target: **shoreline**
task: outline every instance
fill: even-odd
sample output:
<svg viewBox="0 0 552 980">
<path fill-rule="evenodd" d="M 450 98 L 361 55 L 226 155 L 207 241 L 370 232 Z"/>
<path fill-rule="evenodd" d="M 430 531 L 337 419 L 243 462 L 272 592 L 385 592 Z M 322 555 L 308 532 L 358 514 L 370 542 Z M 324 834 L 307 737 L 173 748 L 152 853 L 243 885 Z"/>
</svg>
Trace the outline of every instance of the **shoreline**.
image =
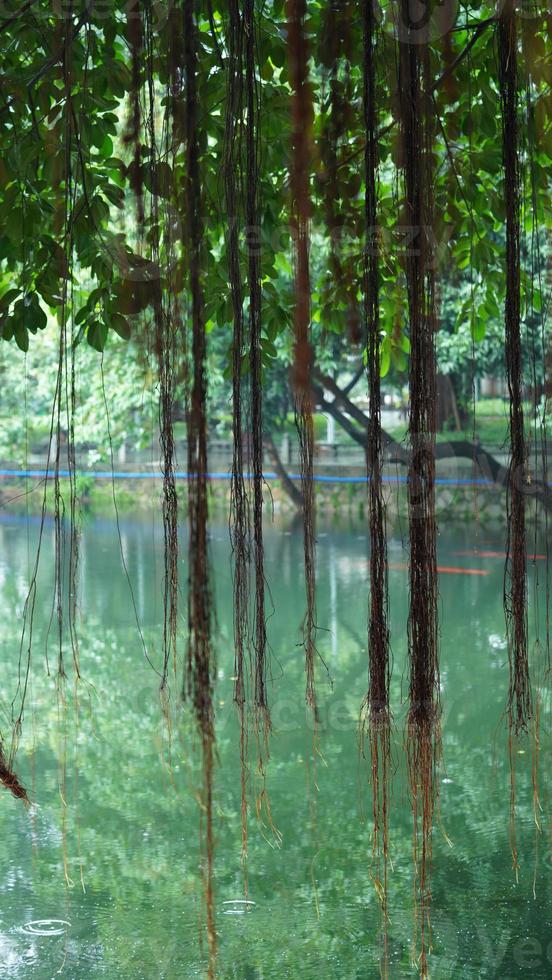
<svg viewBox="0 0 552 980">
<path fill-rule="evenodd" d="M 114 496 L 121 516 L 137 511 L 146 513 L 161 507 L 162 478 L 150 473 L 146 478 L 127 477 L 120 472 L 114 479 L 103 471 L 101 477 L 85 472 L 77 475 L 76 490 L 79 507 L 84 514 L 89 511 L 104 515 L 109 512 L 114 513 Z M 455 482 L 444 479 L 435 487 L 437 520 L 505 525 L 507 517 L 506 494 L 502 487 L 495 485 L 481 485 L 473 481 Z M 315 500 L 318 514 L 327 518 L 345 516 L 366 523 L 368 505 L 367 484 L 359 475 L 342 482 L 315 481 Z M 0 482 L 0 511 L 16 514 L 40 515 L 44 504 L 45 514 L 50 517 L 54 515 L 54 484 L 51 478 L 45 488 L 44 477 L 8 477 Z M 281 481 L 277 478 L 265 483 L 264 502 L 265 513 L 269 520 L 277 516 L 289 520 L 300 515 L 281 485 Z M 385 483 L 388 519 L 406 519 L 408 515 L 406 481 Z M 216 478 L 209 481 L 209 502 L 212 512 L 218 516 L 228 515 L 230 504 L 230 480 Z M 526 517 L 529 524 L 546 527 L 545 510 L 528 494 L 527 498 Z M 177 496 L 182 516 L 186 511 L 186 480 L 177 480 Z M 60 491 L 67 513 L 70 499 L 69 479 L 63 476 L 60 480 Z"/>
</svg>

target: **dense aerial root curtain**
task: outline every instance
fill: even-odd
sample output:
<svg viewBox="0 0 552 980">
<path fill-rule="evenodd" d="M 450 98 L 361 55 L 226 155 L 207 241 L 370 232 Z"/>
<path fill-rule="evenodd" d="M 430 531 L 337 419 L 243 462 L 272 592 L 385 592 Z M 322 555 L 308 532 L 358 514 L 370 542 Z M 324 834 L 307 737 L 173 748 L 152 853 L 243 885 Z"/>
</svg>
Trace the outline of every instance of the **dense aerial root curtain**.
<svg viewBox="0 0 552 980">
<path fill-rule="evenodd" d="M 197 83 L 198 61 L 198 41 L 194 0 L 183 0 L 184 63 L 186 83 L 185 98 L 186 171 L 185 180 L 186 245 L 191 303 L 192 346 L 191 386 L 187 424 L 188 458 L 189 581 L 188 592 L 188 622 L 187 685 L 200 735 L 203 761 L 203 797 L 201 803 L 205 832 L 205 887 L 206 919 L 209 954 L 209 977 L 215 977 L 216 945 L 213 886 L 214 843 L 213 830 L 213 776 L 215 737 L 213 695 L 215 668 L 212 646 L 212 602 L 207 539 L 208 508 L 207 465 L 207 412 L 206 335 L 204 319 L 204 299 L 201 273 L 203 234 L 199 131 L 198 127 L 199 105 Z"/>
<path fill-rule="evenodd" d="M 295 251 L 295 334 L 293 380 L 300 451 L 303 504 L 304 561 L 307 607 L 303 626 L 306 663 L 306 699 L 312 710 L 316 712 L 315 683 L 315 640 L 316 622 L 315 599 L 315 553 L 313 459 L 314 454 L 313 401 L 311 383 L 313 353 L 310 341 L 310 305 L 309 236 L 310 203 L 309 186 L 309 166 L 311 154 L 312 100 L 308 74 L 308 48 L 304 28 L 306 9 L 305 0 L 286 0 L 289 74 L 292 91 L 292 157 L 290 171 L 291 201 L 291 222 Z"/>
<path fill-rule="evenodd" d="M 378 156 L 376 101 L 376 25 L 372 0 L 363 0 L 363 109 L 365 133 L 365 250 L 363 288 L 365 333 L 370 410 L 370 422 L 367 434 L 367 461 L 369 505 L 370 551 L 370 592 L 368 638 L 369 670 L 369 687 L 363 713 L 369 736 L 372 786 L 374 879 L 382 904 L 383 936 L 382 976 L 387 976 L 387 898 L 390 726 L 389 689 L 390 677 L 388 611 L 386 527 L 382 477 L 383 453 L 382 448 L 380 371 L 379 270 L 377 243 L 377 178 Z"/>
<path fill-rule="evenodd" d="M 242 852 L 244 871 L 247 851 L 247 725 L 246 715 L 248 650 L 249 638 L 249 571 L 250 549 L 249 507 L 244 470 L 244 438 L 246 407 L 246 380 L 242 370 L 244 353 L 244 322 L 242 273 L 240 265 L 240 245 L 239 238 L 242 197 L 242 144 L 244 32 L 239 0 L 229 0 L 228 21 L 228 73 L 224 165 L 225 204 L 228 223 L 227 244 L 228 266 L 233 322 L 232 355 L 232 414 L 233 448 L 231 482 L 230 530 L 233 556 L 234 674 L 234 700 L 237 706 L 240 729 Z"/>
<path fill-rule="evenodd" d="M 431 849 L 436 787 L 435 770 L 440 744 L 440 719 L 435 496 L 435 401 L 436 385 L 434 276 L 431 233 L 433 213 L 432 190 L 432 112 L 429 44 L 410 37 L 409 0 L 401 0 L 400 13 L 403 33 L 399 42 L 399 87 L 402 162 L 404 173 L 405 206 L 404 221 L 406 236 L 405 264 L 407 285 L 411 352 L 409 381 L 410 391 L 409 435 L 411 447 L 408 481 L 409 535 L 410 554 L 409 573 L 410 597 L 408 631 L 410 670 L 407 751 L 413 822 L 415 893 L 421 976 L 427 976 L 427 954 L 429 943 Z"/>
<path fill-rule="evenodd" d="M 508 710 L 510 727 L 515 734 L 526 731 L 532 713 L 527 640 L 527 590 L 525 504 L 525 471 L 527 456 L 525 441 L 522 395 L 521 336 L 520 325 L 520 162 L 519 158 L 517 42 L 516 17 L 513 0 L 505 0 L 497 25 L 505 203 L 506 207 L 505 330 L 506 372 L 510 405 L 510 462 L 508 488 L 508 532 L 504 598 L 510 669 Z"/>
</svg>

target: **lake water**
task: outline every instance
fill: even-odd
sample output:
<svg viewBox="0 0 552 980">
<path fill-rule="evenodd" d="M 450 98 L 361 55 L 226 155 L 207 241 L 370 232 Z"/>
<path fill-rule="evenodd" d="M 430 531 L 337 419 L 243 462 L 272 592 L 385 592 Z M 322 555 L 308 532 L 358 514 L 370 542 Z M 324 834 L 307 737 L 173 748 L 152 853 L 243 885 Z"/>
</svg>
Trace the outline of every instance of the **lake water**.
<svg viewBox="0 0 552 980">
<path fill-rule="evenodd" d="M 35 614 L 31 678 L 17 767 L 35 802 L 29 814 L 5 792 L 0 795 L 0 977 L 13 978 L 183 978 L 204 976 L 205 957 L 199 943 L 202 901 L 198 870 L 198 752 L 189 719 L 173 725 L 170 743 L 159 705 L 157 676 L 144 655 L 119 551 L 122 546 L 143 635 L 154 666 L 160 664 L 162 533 L 152 517 L 121 520 L 121 545 L 113 520 L 86 517 L 83 527 L 79 627 L 82 676 L 76 717 L 69 657 L 65 708 L 56 688 L 55 616 L 47 643 L 53 596 L 53 527 L 45 527 Z M 366 534 L 360 522 L 318 526 L 318 642 L 334 685 L 319 668 L 320 730 L 316 793 L 306 763 L 312 747 L 299 630 L 304 608 L 301 533 L 282 524 L 266 530 L 267 573 L 274 609 L 271 619 L 273 732 L 267 786 L 275 832 L 250 815 L 248 914 L 243 914 L 239 770 L 235 711 L 232 701 L 232 638 L 230 556 L 227 528 L 223 520 L 212 532 L 212 562 L 216 578 L 218 673 L 218 760 L 215 777 L 216 907 L 219 942 L 218 977 L 240 980 L 378 977 L 378 904 L 370 877 L 370 803 L 367 768 L 358 751 L 358 713 L 368 683 L 365 646 L 367 594 Z M 502 604 L 503 536 L 473 525 L 442 527 L 439 540 L 442 680 L 444 762 L 439 772 L 440 824 L 434 834 L 432 978 L 552 976 L 552 856 L 549 827 L 549 701 L 540 657 L 542 833 L 536 834 L 531 789 L 531 741 L 517 745 L 519 880 L 513 875 L 509 841 L 509 772 L 504 712 L 508 680 Z M 411 962 L 412 912 L 411 818 L 401 745 L 405 714 L 407 583 L 401 527 L 390 530 L 390 599 L 394 668 L 392 692 L 396 731 L 392 806 L 389 941 L 392 979 L 418 975 Z M 0 523 L 2 730 L 9 732 L 10 701 L 16 692 L 22 610 L 38 532 L 38 522 L 4 515 Z M 545 637 L 545 563 L 539 558 L 531 569 L 531 636 Z M 182 582 L 186 576 L 186 539 L 182 538 Z"/>
</svg>

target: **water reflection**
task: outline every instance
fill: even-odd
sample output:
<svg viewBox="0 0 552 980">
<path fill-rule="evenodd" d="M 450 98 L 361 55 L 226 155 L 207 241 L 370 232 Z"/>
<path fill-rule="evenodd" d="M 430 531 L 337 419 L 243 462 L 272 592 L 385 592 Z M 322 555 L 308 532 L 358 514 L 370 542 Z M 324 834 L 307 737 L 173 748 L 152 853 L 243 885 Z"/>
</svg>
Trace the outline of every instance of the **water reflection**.
<svg viewBox="0 0 552 980">
<path fill-rule="evenodd" d="M 40 572 L 31 685 L 19 767 L 39 806 L 29 815 L 6 794 L 2 794 L 0 976 L 23 978 L 175 978 L 201 977 L 198 814 L 193 793 L 200 775 L 191 727 L 185 720 L 168 732 L 159 706 L 158 678 L 148 664 L 137 632 L 115 526 L 110 520 L 89 520 L 84 524 L 79 605 L 83 682 L 76 705 L 70 680 L 61 702 L 43 657 L 53 589 L 53 534 L 47 526 Z M 316 827 L 311 823 L 305 765 L 312 743 L 304 697 L 304 669 L 299 641 L 304 601 L 301 536 L 282 527 L 266 529 L 267 575 L 275 611 L 269 622 L 273 684 L 271 696 L 274 731 L 267 782 L 272 814 L 281 839 L 251 813 L 248 906 L 242 890 L 237 729 L 232 697 L 232 589 L 227 528 L 222 522 L 211 539 L 217 606 L 219 764 L 216 775 L 216 895 L 220 941 L 220 978 L 363 978 L 378 977 L 378 908 L 369 874 L 371 852 L 367 769 L 358 748 L 357 719 L 367 682 L 366 626 L 367 538 L 362 526 L 321 525 L 318 555 L 318 644 L 332 678 L 319 666 L 320 736 Z M 520 882 L 513 879 L 508 841 L 509 776 L 503 723 L 508 681 L 503 621 L 501 539 L 487 534 L 486 553 L 473 551 L 469 528 L 443 530 L 439 539 L 439 563 L 460 570 L 441 577 L 442 665 L 445 764 L 440 774 L 440 820 L 434 841 L 432 977 L 513 977 L 526 975 L 529 949 L 532 977 L 549 977 L 552 910 L 548 880 L 551 863 L 548 836 L 541 835 L 535 899 L 532 894 L 535 847 L 530 751 L 518 759 Z M 391 537 L 390 606 L 394 668 L 392 696 L 395 721 L 390 944 L 392 978 L 417 976 L 410 959 L 412 930 L 411 819 L 402 755 L 407 609 L 406 559 L 399 530 Z M 38 526 L 15 519 L 0 521 L 0 625 L 4 731 L 14 690 L 22 606 Z M 139 519 L 121 521 L 122 545 L 150 657 L 160 666 L 162 529 Z M 27 934 L 45 921 L 62 920 L 64 934 Z M 542 704 L 544 776 L 547 771 L 549 699 Z M 186 537 L 181 541 L 182 581 L 186 580 Z M 174 677 L 171 704 L 175 706 L 181 678 Z M 461 574 L 469 568 L 488 571 L 485 577 Z"/>
</svg>

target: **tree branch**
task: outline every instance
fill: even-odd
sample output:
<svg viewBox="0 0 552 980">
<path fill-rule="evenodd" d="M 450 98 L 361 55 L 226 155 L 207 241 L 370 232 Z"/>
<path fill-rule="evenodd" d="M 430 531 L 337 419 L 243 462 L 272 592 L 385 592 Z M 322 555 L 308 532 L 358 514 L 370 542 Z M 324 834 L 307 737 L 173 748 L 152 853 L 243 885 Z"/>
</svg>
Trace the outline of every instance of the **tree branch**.
<svg viewBox="0 0 552 980">
<path fill-rule="evenodd" d="M 0 22 L 0 34 L 12 24 L 26 13 L 38 0 L 26 0 L 19 9 L 13 14 Z"/>
<path fill-rule="evenodd" d="M 293 482 L 290 478 L 283 464 L 271 434 L 265 431 L 264 438 L 264 444 L 273 464 L 275 471 L 282 482 L 283 488 L 294 504 L 298 509 L 302 510 L 304 505 L 303 494 Z"/>
<path fill-rule="evenodd" d="M 483 34 L 487 27 L 496 22 L 496 17 L 494 16 L 483 21 L 475 27 L 474 32 L 472 36 L 464 48 L 461 50 L 453 61 L 437 79 L 432 88 L 432 92 L 434 92 L 443 85 L 452 74 L 461 62 L 466 58 L 481 35 Z"/>
<path fill-rule="evenodd" d="M 58 51 L 44 63 L 38 71 L 26 84 L 28 89 L 35 85 L 51 68 L 63 62 L 65 51 L 65 42 L 64 40 Z M 88 12 L 84 11 L 75 25 L 71 35 L 70 44 L 76 39 L 82 28 L 88 20 Z"/>
<path fill-rule="evenodd" d="M 330 402 L 324 396 L 323 388 L 313 383 L 313 390 L 317 403 L 324 412 L 331 415 L 343 430 L 360 446 L 365 450 L 367 446 L 367 431 L 370 419 L 354 406 L 355 413 L 363 418 L 358 420 L 362 427 L 361 432 L 338 407 L 338 401 L 347 402 L 344 396 L 337 398 Z M 396 462 L 408 464 L 408 452 L 403 446 L 382 430 L 382 443 L 386 456 L 386 463 Z"/>
<path fill-rule="evenodd" d="M 348 395 L 352 391 L 360 379 L 365 373 L 365 368 L 362 363 L 357 370 L 353 377 L 343 389 L 343 394 Z"/>
<path fill-rule="evenodd" d="M 467 459 L 472 461 L 484 479 L 488 480 L 497 487 L 507 490 L 511 479 L 522 480 L 524 492 L 537 500 L 548 510 L 552 510 L 552 492 L 542 481 L 536 480 L 532 483 L 527 483 L 524 474 L 515 474 L 511 477 L 509 467 L 502 464 L 478 443 L 467 440 L 452 440 L 449 442 L 435 443 L 435 461 L 446 459 Z M 315 369 L 314 376 L 321 384 L 313 383 L 313 391 L 318 403 L 324 411 L 332 415 L 341 428 L 362 448 L 366 449 L 366 433 L 370 424 L 370 418 L 351 401 L 330 377 Z M 382 430 L 382 441 L 385 453 L 385 462 L 409 465 L 410 451 Z M 331 392 L 335 399 L 330 402 L 325 398 L 324 389 Z M 361 426 L 361 431 L 344 415 L 344 411 Z"/>
<path fill-rule="evenodd" d="M 368 419 L 364 412 L 355 405 L 348 397 L 348 393 L 346 389 L 341 389 L 333 379 L 315 367 L 313 370 L 313 378 L 332 394 L 337 402 L 341 403 L 346 412 L 362 426 L 368 429 Z"/>
</svg>

